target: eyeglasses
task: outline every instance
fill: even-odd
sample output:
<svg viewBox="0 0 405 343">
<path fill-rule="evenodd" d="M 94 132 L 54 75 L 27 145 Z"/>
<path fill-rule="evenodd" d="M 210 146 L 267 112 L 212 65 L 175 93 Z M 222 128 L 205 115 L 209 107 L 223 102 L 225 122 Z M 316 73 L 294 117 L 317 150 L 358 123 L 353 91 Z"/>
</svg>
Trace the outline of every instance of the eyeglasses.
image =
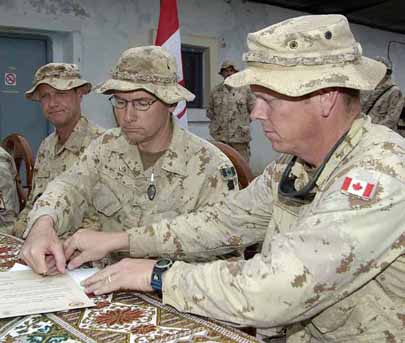
<svg viewBox="0 0 405 343">
<path fill-rule="evenodd" d="M 150 109 L 150 107 L 159 99 L 149 99 L 143 98 L 139 99 L 127 100 L 117 97 L 113 95 L 109 99 L 109 100 L 114 108 L 119 109 L 125 109 L 127 108 L 129 103 L 132 103 L 132 105 L 136 110 L 141 111 L 146 111 Z"/>
</svg>

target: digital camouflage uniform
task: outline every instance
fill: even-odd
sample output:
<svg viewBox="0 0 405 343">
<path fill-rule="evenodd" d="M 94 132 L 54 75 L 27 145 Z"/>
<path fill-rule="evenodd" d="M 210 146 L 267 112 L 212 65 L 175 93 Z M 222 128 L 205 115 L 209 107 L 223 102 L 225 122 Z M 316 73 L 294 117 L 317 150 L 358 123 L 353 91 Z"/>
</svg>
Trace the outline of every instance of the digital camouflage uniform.
<svg viewBox="0 0 405 343">
<path fill-rule="evenodd" d="M 131 254 L 135 257 L 150 256 L 163 252 L 169 255 L 201 255 L 201 251 L 223 250 L 225 246 L 247 245 L 265 238 L 261 254 L 257 254 L 251 261 L 219 262 L 196 266 L 178 262 L 165 274 L 163 296 L 164 302 L 180 310 L 253 326 L 263 329 L 303 321 L 303 329 L 292 326 L 287 342 L 383 342 L 389 337 L 396 337 L 398 343 L 403 336 L 405 312 L 405 234 L 403 229 L 405 200 L 405 142 L 386 128 L 374 126 L 365 118 L 357 120 L 343 143 L 333 155 L 317 182 L 316 196 L 310 204 L 293 203 L 278 197 L 278 182 L 291 156 L 283 155 L 247 188 L 233 195 L 219 205 L 202 212 L 130 231 Z M 366 201 L 342 193 L 341 188 L 346 175 L 363 179 L 370 175 L 378 181 L 377 193 L 373 199 Z M 297 163 L 293 169 L 297 185 L 307 183 L 309 176 L 302 164 Z M 200 235 L 197 241 L 194 236 L 195 230 Z M 307 336 L 305 341 L 296 337 Z"/>
<path fill-rule="evenodd" d="M 172 141 L 167 151 L 159 159 L 154 166 L 144 171 L 142 161 L 137 146 L 129 144 L 119 128 L 109 130 L 89 146 L 76 166 L 50 184 L 47 190 L 36 203 L 30 215 L 30 223 L 34 222 L 40 215 L 49 214 L 55 219 L 57 230 L 59 235 L 78 227 L 86 210 L 97 211 L 97 217 L 100 230 L 108 232 L 119 232 L 130 228 L 155 222 L 165 218 L 171 219 L 183 213 L 187 213 L 205 205 L 211 205 L 239 186 L 236 178 L 229 184 L 222 174 L 223 169 L 233 168 L 231 162 L 213 145 L 182 129 L 174 122 L 174 129 Z M 151 201 L 147 194 L 152 172 L 154 176 L 154 184 L 156 188 L 156 197 Z"/>
<path fill-rule="evenodd" d="M 90 143 L 93 140 L 102 134 L 105 130 L 91 123 L 82 115 L 70 135 L 64 144 L 60 146 L 57 133 L 55 132 L 48 136 L 41 144 L 37 153 L 34 167 L 33 178 L 33 188 L 27 200 L 27 204 L 18 217 L 13 234 L 16 236 L 21 237 L 26 229 L 28 214 L 32 208 L 34 203 L 45 190 L 48 184 L 54 179 L 72 166 Z M 49 63 L 39 68 L 34 75 L 33 85 L 25 94 L 27 99 L 35 101 L 40 101 L 37 90 L 38 86 L 42 84 L 48 85 L 58 90 L 70 90 L 80 87 L 84 87 L 84 94 L 90 93 L 91 87 L 91 83 L 85 80 L 81 79 L 79 68 L 74 64 L 62 63 Z M 94 218 L 91 220 L 92 214 L 88 213 L 82 225 L 87 226 L 94 227 L 95 223 Z"/>
<path fill-rule="evenodd" d="M 105 130 L 91 124 L 83 115 L 76 125 L 68 139 L 61 147 L 58 143 L 58 137 L 55 132 L 48 136 L 40 145 L 35 162 L 33 177 L 33 187 L 25 207 L 19 215 L 15 226 L 14 235 L 21 237 L 26 228 L 28 213 L 32 210 L 33 204 L 45 190 L 48 184 L 58 176 L 67 170 L 78 160 L 80 156 L 91 142 L 102 134 Z M 93 215 L 89 213 L 82 226 L 90 225 L 94 225 L 94 220 L 89 220 Z"/>
<path fill-rule="evenodd" d="M 100 229 L 107 232 L 120 232 L 138 225 L 150 224 L 163 218 L 173 218 L 181 214 L 191 212 L 205 205 L 210 206 L 238 187 L 237 176 L 231 175 L 234 169 L 228 158 L 218 149 L 211 144 L 180 128 L 175 121 L 171 120 L 173 131 L 171 141 L 167 149 L 154 165 L 145 170 L 137 145 L 130 144 L 120 128 L 110 130 L 90 145 L 88 149 L 73 168 L 54 181 L 36 203 L 30 217 L 27 234 L 33 223 L 40 215 L 49 214 L 54 218 L 58 234 L 63 234 L 78 227 L 86 210 L 96 211 Z M 192 100 L 195 96 L 177 83 L 176 68 L 176 60 L 163 48 L 155 46 L 147 46 L 128 49 L 124 51 L 112 73 L 112 78 L 99 85 L 96 90 L 105 94 L 121 91 L 133 91 L 143 89 L 154 95 L 167 104 L 174 104 L 181 100 Z M 157 192 L 152 198 L 147 194 L 152 184 Z"/>
<path fill-rule="evenodd" d="M 354 342 L 372 343 L 389 342 L 405 342 L 405 210 L 405 141 L 387 127 L 372 124 L 369 118 L 360 114 L 321 166 L 315 170 L 302 161 L 284 153 L 246 188 L 232 195 L 214 206 L 175 219 L 129 230 L 130 252 L 133 257 L 153 256 L 163 252 L 167 255 L 201 256 L 226 249 L 245 246 L 264 239 L 261 253 L 246 261 L 223 261 L 194 265 L 176 261 L 163 275 L 163 302 L 180 310 L 256 327 L 262 333 L 280 326 L 287 327 L 287 343 Z M 386 69 L 383 64 L 361 56 L 361 46 L 355 41 L 345 17 L 340 15 L 321 15 L 293 18 L 248 35 L 247 69 L 226 79 L 232 86 L 258 84 L 283 94 L 298 97 L 329 87 L 372 90 L 383 77 Z M 297 192 L 314 181 L 314 189 L 301 199 L 281 195 L 279 188 L 282 178 L 293 182 Z"/>
<path fill-rule="evenodd" d="M 230 145 L 240 152 L 245 159 L 249 161 L 250 155 L 249 142 L 251 141 L 250 124 L 250 113 L 254 106 L 255 98 L 254 94 L 250 91 L 250 87 L 232 88 L 222 82 L 210 93 L 209 103 L 207 111 L 207 116 L 210 120 L 209 127 L 209 131 L 214 140 L 226 143 Z"/>
<path fill-rule="evenodd" d="M 17 191 L 16 186 L 15 178 L 17 173 L 13 158 L 0 146 L 0 232 L 10 234 L 12 230 L 16 217 L 19 211 L 19 204 Z"/>
<path fill-rule="evenodd" d="M 399 120 L 404 104 L 405 99 L 400 89 L 392 80 L 390 76 L 386 76 L 380 84 L 376 88 L 374 91 L 367 91 L 361 92 L 361 97 L 362 111 L 370 116 L 373 123 L 384 125 L 399 133 L 398 124 Z"/>
</svg>

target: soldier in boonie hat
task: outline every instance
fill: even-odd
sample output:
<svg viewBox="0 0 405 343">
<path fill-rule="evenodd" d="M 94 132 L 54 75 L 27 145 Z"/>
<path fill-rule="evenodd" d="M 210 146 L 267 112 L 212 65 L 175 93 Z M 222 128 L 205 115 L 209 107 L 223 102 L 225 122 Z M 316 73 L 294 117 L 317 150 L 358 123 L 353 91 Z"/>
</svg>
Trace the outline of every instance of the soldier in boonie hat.
<svg viewBox="0 0 405 343">
<path fill-rule="evenodd" d="M 103 133 L 103 129 L 92 123 L 82 114 L 81 105 L 82 97 L 90 92 L 92 84 L 82 79 L 77 65 L 68 63 L 49 63 L 39 68 L 35 73 L 32 87 L 25 94 L 27 99 L 40 102 L 44 117 L 54 126 L 55 130 L 42 141 L 36 156 L 33 177 L 33 186 L 24 209 L 19 214 L 14 229 L 13 235 L 22 236 L 27 226 L 28 214 L 36 201 L 54 179 L 67 170 L 74 164 L 91 141 Z"/>
<path fill-rule="evenodd" d="M 95 88 L 96 93 L 111 94 L 115 92 L 126 92 L 138 90 L 144 90 L 154 95 L 165 103 L 171 105 L 183 100 L 190 101 L 194 100 L 195 96 L 185 88 L 178 84 L 177 79 L 177 67 L 175 58 L 163 48 L 156 46 L 147 46 L 141 47 L 131 48 L 123 52 L 116 66 L 112 72 L 112 77 Z"/>
<path fill-rule="evenodd" d="M 36 72 L 34 77 L 33 86 L 25 92 L 26 99 L 37 101 L 39 100 L 37 90 L 38 86 L 42 84 L 46 84 L 58 90 L 68 90 L 83 87 L 82 94 L 88 94 L 91 90 L 92 84 L 85 80 L 81 79 L 79 68 L 75 64 L 63 63 L 49 63 L 39 68 Z"/>
<path fill-rule="evenodd" d="M 239 71 L 238 70 L 236 63 L 231 60 L 224 60 L 222 63 L 218 74 L 219 74 L 225 78 Z"/>
<path fill-rule="evenodd" d="M 119 126 L 106 131 L 100 138 L 86 149 L 77 164 L 66 173 L 58 178 L 58 182 L 50 186 L 38 200 L 31 212 L 27 231 L 28 237 L 21 253 L 36 272 L 47 272 L 44 251 L 56 251 L 51 248 L 59 249 L 60 253 L 53 256 L 60 261 L 59 267 L 65 265 L 65 256 L 69 261 L 69 268 L 73 269 L 79 266 L 88 255 L 92 259 L 92 244 L 99 241 L 94 239 L 95 230 L 80 230 L 64 243 L 65 254 L 60 251 L 61 245 L 56 233 L 65 234 L 77 227 L 87 213 L 96 220 L 98 231 L 122 233 L 137 225 L 150 224 L 162 218 L 172 218 L 177 215 L 194 211 L 201 207 L 220 201 L 238 189 L 237 175 L 231 161 L 218 149 L 210 143 L 181 128 L 172 114 L 178 101 L 194 99 L 194 95 L 177 83 L 176 59 L 163 48 L 158 46 L 148 46 L 128 49 L 122 53 L 110 79 L 95 87 L 99 93 L 108 94 Z M 38 245 L 43 246 L 43 236 L 30 236 L 32 231 L 48 232 L 47 249 L 35 249 Z M 37 213 L 41 216 L 59 216 L 54 222 L 36 220 Z M 110 286 L 120 287 L 113 276 L 108 274 L 105 280 Z M 117 268 L 117 273 L 127 273 L 121 263 Z M 147 235 L 142 239 L 148 251 Z M 110 237 L 105 233 L 98 233 L 103 237 Z M 70 255 L 78 249 L 79 255 Z M 82 199 L 89 199 L 84 204 Z M 122 258 L 122 254 L 114 257 Z M 35 255 L 30 253 L 35 250 Z"/>
<path fill-rule="evenodd" d="M 382 63 L 363 57 L 360 46 L 354 39 L 346 18 L 340 15 L 312 15 L 285 20 L 248 36 L 247 69 L 229 77 L 225 83 L 237 86 L 250 85 L 256 95 L 256 101 L 250 117 L 261 122 L 265 133 L 275 149 L 282 152 L 246 189 L 217 203 L 171 221 L 167 220 L 135 228 L 122 239 L 138 257 L 158 256 L 162 252 L 208 252 L 236 246 L 243 247 L 259 241 L 263 242 L 261 251 L 249 260 L 226 260 L 194 265 L 182 262 L 168 263 L 159 271 L 160 263 L 154 266 L 151 260 L 135 260 L 127 284 L 134 290 L 150 291 L 158 286 L 162 293 L 162 302 L 183 311 L 256 328 L 261 335 L 272 335 L 271 330 L 279 326 L 286 327 L 286 342 L 361 342 L 404 341 L 404 291 L 398 286 L 405 277 L 404 263 L 405 181 L 405 140 L 385 126 L 373 124 L 361 111 L 358 90 L 373 89 L 384 76 L 386 68 Z M 148 231 L 148 247 L 142 239 Z M 109 292 L 100 284 L 98 291 Z M 153 282 L 158 274 L 159 283 Z"/>
</svg>

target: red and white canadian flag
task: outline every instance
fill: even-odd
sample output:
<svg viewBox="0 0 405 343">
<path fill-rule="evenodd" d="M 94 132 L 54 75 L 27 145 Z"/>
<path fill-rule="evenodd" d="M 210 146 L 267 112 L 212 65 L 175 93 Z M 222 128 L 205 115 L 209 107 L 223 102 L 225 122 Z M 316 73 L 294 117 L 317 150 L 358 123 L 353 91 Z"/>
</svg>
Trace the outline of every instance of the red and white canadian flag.
<svg viewBox="0 0 405 343">
<path fill-rule="evenodd" d="M 184 86 L 183 71 L 182 67 L 181 46 L 180 30 L 177 9 L 177 0 L 160 0 L 160 13 L 155 45 L 161 46 L 171 53 L 176 58 L 177 66 L 177 75 L 178 83 Z M 177 117 L 179 123 L 183 128 L 187 128 L 187 124 L 186 101 L 180 101 L 177 105 L 173 114 Z"/>
<path fill-rule="evenodd" d="M 363 180 L 353 177 L 346 176 L 341 187 L 342 193 L 350 195 L 353 195 L 365 200 L 369 200 L 373 198 L 374 195 L 377 188 L 378 183 L 374 180 Z"/>
</svg>

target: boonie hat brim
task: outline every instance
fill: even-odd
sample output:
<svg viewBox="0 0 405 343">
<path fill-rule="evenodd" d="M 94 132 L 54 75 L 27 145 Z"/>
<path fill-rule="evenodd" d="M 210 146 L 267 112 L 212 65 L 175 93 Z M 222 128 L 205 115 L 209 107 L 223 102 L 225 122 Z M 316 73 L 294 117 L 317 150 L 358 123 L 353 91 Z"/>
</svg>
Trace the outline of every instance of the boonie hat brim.
<svg viewBox="0 0 405 343">
<path fill-rule="evenodd" d="M 173 104 L 177 103 L 182 100 L 191 101 L 195 100 L 195 95 L 177 83 L 168 85 L 162 85 L 154 83 L 144 83 L 122 80 L 110 79 L 96 86 L 94 89 L 95 92 L 103 94 L 111 94 L 115 92 L 127 92 L 139 90 L 144 90 L 154 95 L 162 101 L 167 104 Z"/>
<path fill-rule="evenodd" d="M 305 95 L 324 88 L 333 87 L 342 87 L 361 90 L 373 90 L 381 80 L 386 72 L 385 64 L 366 57 L 361 57 L 359 60 L 353 63 L 329 64 L 309 66 L 298 65 L 296 66 L 282 66 L 274 64 L 256 63 L 248 63 L 247 68 L 239 72 L 228 77 L 224 82 L 231 87 L 238 87 L 250 85 L 259 85 L 288 96 L 296 97 Z"/>
</svg>

